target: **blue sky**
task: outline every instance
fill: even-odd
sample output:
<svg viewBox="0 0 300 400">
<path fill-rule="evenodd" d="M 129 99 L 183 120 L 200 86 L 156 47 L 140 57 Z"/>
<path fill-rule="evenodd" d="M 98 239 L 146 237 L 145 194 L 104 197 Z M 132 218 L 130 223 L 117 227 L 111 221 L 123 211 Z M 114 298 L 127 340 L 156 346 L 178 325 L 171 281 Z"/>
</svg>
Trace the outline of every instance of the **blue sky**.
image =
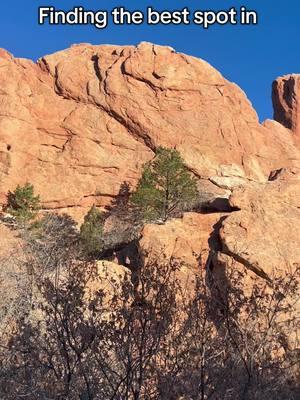
<svg viewBox="0 0 300 400">
<path fill-rule="evenodd" d="M 177 1 L 163 0 L 135 1 L 79 0 L 75 2 L 68 0 L 47 0 L 41 1 L 31 0 L 2 1 L 0 12 L 0 47 L 6 48 L 16 56 L 36 59 L 43 55 L 65 48 L 74 43 L 86 42 L 96 44 L 136 44 L 143 40 L 174 47 L 178 51 L 205 59 L 214 66 L 228 79 L 237 83 L 244 90 L 256 109 L 261 120 L 272 117 L 271 94 L 271 83 L 276 77 L 284 74 L 300 72 L 300 53 L 298 49 L 300 34 L 300 5 L 299 0 L 274 1 L 266 0 L 185 0 Z M 186 6 L 192 9 L 229 9 L 232 5 L 238 8 L 243 5 L 250 9 L 256 9 L 259 15 L 259 24 L 255 26 L 214 26 L 206 30 L 194 25 L 184 26 L 149 26 L 144 24 L 137 26 L 115 26 L 111 24 L 104 30 L 98 30 L 91 26 L 38 26 L 38 6 L 52 6 L 67 10 L 80 5 L 86 8 L 110 10 L 117 6 L 123 6 L 130 10 L 137 9 L 143 10 L 150 5 L 157 9 L 181 9 Z"/>
</svg>

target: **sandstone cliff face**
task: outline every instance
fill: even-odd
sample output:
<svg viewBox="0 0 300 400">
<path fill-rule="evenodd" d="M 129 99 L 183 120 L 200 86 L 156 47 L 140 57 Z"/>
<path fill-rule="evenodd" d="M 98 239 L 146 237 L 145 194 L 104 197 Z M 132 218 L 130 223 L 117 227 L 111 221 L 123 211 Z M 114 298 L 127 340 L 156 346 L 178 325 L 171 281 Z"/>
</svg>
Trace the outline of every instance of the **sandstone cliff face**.
<svg viewBox="0 0 300 400">
<path fill-rule="evenodd" d="M 181 220 L 172 220 L 163 225 L 148 225 L 144 228 L 140 243 L 142 250 L 158 257 L 172 258 L 183 264 L 191 271 L 197 271 L 198 268 L 221 263 L 229 266 L 233 262 L 240 263 L 259 277 L 268 280 L 282 275 L 287 271 L 293 272 L 300 264 L 300 175 L 294 171 L 283 171 L 277 174 L 276 180 L 265 183 L 249 183 L 234 189 L 229 201 L 235 211 L 230 213 L 217 213 L 207 214 L 187 213 Z"/>
<path fill-rule="evenodd" d="M 121 184 L 125 181 L 134 186 L 139 178 L 142 164 L 153 157 L 153 151 L 159 145 L 178 148 L 188 166 L 198 177 L 210 181 L 213 187 L 228 189 L 250 180 L 262 182 L 267 179 L 271 170 L 290 166 L 299 167 L 299 152 L 289 131 L 278 124 L 260 125 L 256 114 L 243 92 L 234 84 L 227 81 L 212 67 L 204 61 L 178 53 L 170 48 L 142 43 L 136 47 L 79 45 L 43 58 L 36 64 L 28 60 L 14 58 L 3 50 L 0 54 L 0 202 L 5 203 L 5 194 L 19 183 L 30 181 L 41 196 L 44 208 L 66 211 L 80 218 L 91 204 L 107 205 L 118 192 Z"/>
<path fill-rule="evenodd" d="M 258 275 L 267 278 L 273 275 L 280 275 L 287 271 L 293 271 L 296 265 L 300 265 L 300 224 L 300 176 L 292 171 L 283 171 L 276 179 L 265 184 L 253 184 L 235 189 L 230 198 L 230 203 L 241 210 L 230 215 L 223 221 L 220 233 L 222 245 L 222 251 L 248 267 Z"/>
<path fill-rule="evenodd" d="M 118 193 L 122 183 L 127 182 L 134 186 L 139 178 L 143 163 L 152 158 L 157 146 L 176 147 L 181 153 L 187 165 L 199 178 L 199 186 L 204 200 L 208 200 L 215 209 L 230 211 L 223 200 L 233 192 L 230 202 L 231 207 L 242 210 L 227 216 L 223 214 L 205 215 L 190 214 L 179 221 L 172 221 L 164 226 L 149 226 L 144 229 L 141 249 L 161 252 L 163 246 L 168 257 L 176 255 L 192 269 L 196 269 L 200 256 L 205 266 L 211 249 L 221 251 L 257 270 L 266 274 L 277 265 L 298 262 L 298 225 L 297 192 L 299 185 L 295 177 L 299 171 L 300 155 L 297 139 L 290 129 L 297 133 L 298 75 L 280 78 L 272 85 L 276 119 L 283 124 L 270 120 L 261 125 L 254 110 L 244 94 L 236 85 L 225 80 L 220 73 L 204 61 L 177 53 L 171 48 L 142 43 L 137 46 L 95 46 L 82 44 L 40 59 L 37 64 L 25 59 L 16 59 L 3 49 L 0 53 L 0 204 L 5 203 L 7 191 L 27 181 L 33 183 L 42 200 L 44 208 L 65 211 L 80 220 L 88 207 L 94 203 L 100 206 L 108 205 Z M 274 180 L 285 167 L 294 171 L 279 181 L 266 183 L 269 178 Z M 281 239 L 294 231 L 290 241 Z M 217 242 L 220 227 L 221 245 Z"/>
<path fill-rule="evenodd" d="M 300 75 L 296 74 L 286 75 L 287 76 L 280 77 L 273 82 L 272 95 L 273 104 L 274 110 L 274 119 L 279 122 L 287 128 L 291 130 L 296 136 L 300 137 L 300 110 L 299 112 L 300 100 L 299 94 L 300 92 Z"/>
<path fill-rule="evenodd" d="M 199 179 L 199 187 L 204 199 L 211 203 L 210 214 L 186 213 L 182 219 L 174 219 L 162 225 L 155 224 L 144 227 L 137 247 L 146 255 L 177 260 L 181 265 L 181 279 L 190 287 L 194 274 L 206 267 L 223 276 L 224 269 L 246 269 L 248 280 L 245 284 L 245 291 L 251 280 L 263 279 L 264 282 L 287 271 L 293 271 L 300 262 L 300 178 L 300 163 L 298 111 L 299 76 L 293 75 L 278 79 L 273 86 L 273 99 L 276 121 L 266 121 L 260 125 L 256 114 L 243 92 L 234 84 L 227 81 L 206 62 L 176 52 L 170 48 L 143 43 L 138 46 L 101 46 L 79 45 L 43 58 L 36 64 L 28 60 L 16 59 L 3 49 L 0 54 L 0 205 L 5 204 L 7 192 L 29 180 L 41 196 L 44 209 L 64 211 L 80 220 L 88 207 L 95 203 L 100 206 L 110 205 L 124 181 L 134 187 L 140 176 L 143 163 L 151 159 L 157 146 L 175 147 L 180 151 L 188 167 Z M 6 312 L 7 304 L 19 304 L 18 281 L 15 277 L 24 274 L 15 263 L 8 262 L 19 241 L 14 234 L 0 224 L 0 256 L 7 266 L 1 269 L 0 284 L 3 294 L 0 309 Z M 119 241 L 126 245 L 130 228 L 123 223 L 119 233 Z M 122 267 L 108 262 L 107 266 L 112 274 L 128 273 Z M 114 261 L 127 265 L 127 251 Z M 299 307 L 294 311 L 299 315 Z"/>
<path fill-rule="evenodd" d="M 192 291 L 193 287 L 193 277 L 201 271 L 205 271 L 208 282 L 212 282 L 217 288 L 213 297 L 224 296 L 227 288 L 238 283 L 245 296 L 251 296 L 254 287 L 268 287 L 267 292 L 275 298 L 278 294 L 278 289 L 274 284 L 277 280 L 286 279 L 290 282 L 299 282 L 300 250 L 300 177 L 298 172 L 281 170 L 274 174 L 271 181 L 264 183 L 252 182 L 234 189 L 228 201 L 235 211 L 228 213 L 216 213 L 208 214 L 186 213 L 182 219 L 169 221 L 164 225 L 149 225 L 144 228 L 140 242 L 141 249 L 148 254 L 162 260 L 174 260 L 182 266 L 180 273 L 181 282 Z M 284 293 L 286 304 L 284 312 L 280 312 L 278 316 L 281 322 L 291 321 L 290 325 L 285 327 L 285 332 L 290 348 L 299 348 L 299 327 L 300 309 L 299 298 L 300 294 L 299 287 L 290 295 Z M 241 275 L 236 279 L 235 274 Z M 263 320 L 262 314 L 259 318 Z"/>
</svg>

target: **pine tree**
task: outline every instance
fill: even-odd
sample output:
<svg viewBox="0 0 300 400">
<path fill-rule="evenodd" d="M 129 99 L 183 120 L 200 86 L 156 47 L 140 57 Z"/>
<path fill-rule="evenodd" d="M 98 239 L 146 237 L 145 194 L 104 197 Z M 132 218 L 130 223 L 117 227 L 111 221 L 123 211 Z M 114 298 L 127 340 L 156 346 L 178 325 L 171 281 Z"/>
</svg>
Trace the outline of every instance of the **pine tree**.
<svg viewBox="0 0 300 400">
<path fill-rule="evenodd" d="M 80 236 L 84 247 L 88 254 L 94 255 L 101 251 L 103 246 L 103 229 L 105 218 L 104 213 L 99 210 L 94 204 L 84 218 L 84 221 L 80 229 Z"/>
<path fill-rule="evenodd" d="M 34 194 L 34 189 L 33 185 L 27 182 L 24 186 L 18 185 L 14 192 L 9 192 L 7 196 L 7 204 L 6 208 L 7 212 L 14 216 L 18 222 L 24 223 L 28 222 L 34 218 L 40 208 L 40 197 Z"/>
<path fill-rule="evenodd" d="M 198 194 L 196 180 L 185 167 L 184 162 L 177 150 L 164 148 L 160 147 L 157 151 L 155 159 L 145 165 L 143 173 L 136 190 L 131 199 L 133 205 L 142 211 L 145 220 L 150 220 L 161 219 L 165 221 L 172 216 L 177 215 L 185 210 L 191 209 L 197 198 Z"/>
</svg>

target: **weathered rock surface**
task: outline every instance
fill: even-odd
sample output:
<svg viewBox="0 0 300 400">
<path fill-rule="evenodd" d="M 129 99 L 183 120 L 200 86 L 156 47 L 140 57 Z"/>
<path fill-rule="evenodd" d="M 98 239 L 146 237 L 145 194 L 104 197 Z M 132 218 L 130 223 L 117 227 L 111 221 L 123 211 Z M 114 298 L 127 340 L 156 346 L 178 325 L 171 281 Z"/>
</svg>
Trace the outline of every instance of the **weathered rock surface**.
<svg viewBox="0 0 300 400">
<path fill-rule="evenodd" d="M 126 281 L 131 282 L 131 273 L 128 269 L 121 265 L 111 262 L 105 260 L 97 261 L 96 268 L 96 273 L 92 275 L 85 288 L 85 297 L 91 301 L 96 293 L 100 291 L 104 293 L 104 305 L 109 304 L 117 295 L 122 293 L 122 282 L 126 280 Z"/>
<path fill-rule="evenodd" d="M 300 75 L 298 74 L 285 75 L 287 76 L 280 77 L 273 82 L 272 96 L 274 112 L 274 119 L 279 122 L 287 128 L 291 130 L 296 135 L 300 138 Z"/>
<path fill-rule="evenodd" d="M 209 214 L 185 213 L 182 219 L 173 219 L 162 225 L 152 224 L 146 225 L 142 233 L 142 237 L 140 241 L 140 247 L 143 253 L 146 257 L 160 259 L 167 262 L 172 259 L 179 264 L 188 272 L 197 272 L 201 268 L 205 268 L 211 249 L 217 245 L 218 239 L 216 227 L 225 214 L 216 213 Z"/>
<path fill-rule="evenodd" d="M 222 244 L 222 252 L 229 255 L 262 277 L 279 276 L 285 271 L 293 271 L 296 265 L 300 265 L 300 176 L 294 171 L 279 171 L 276 179 L 265 184 L 254 183 L 235 189 L 229 200 L 231 205 L 240 209 L 227 217 L 223 222 L 220 231 L 220 236 Z"/>
<path fill-rule="evenodd" d="M 25 59 L 16 59 L 4 50 L 0 54 L 0 203 L 4 203 L 6 192 L 27 181 L 33 183 L 43 202 L 44 208 L 59 209 L 80 217 L 93 202 L 101 206 L 109 204 L 124 181 L 135 185 L 140 175 L 142 164 L 153 157 L 153 150 L 160 145 L 178 148 L 189 168 L 199 176 L 226 190 L 250 180 L 265 181 L 272 170 L 284 167 L 299 166 L 299 151 L 290 132 L 282 128 L 259 124 L 256 113 L 242 91 L 234 84 L 227 81 L 212 67 L 204 61 L 178 53 L 170 48 L 142 43 L 137 46 L 105 46 L 79 45 L 40 59 L 37 64 Z"/>
<path fill-rule="evenodd" d="M 139 250 L 145 263 L 157 261 L 164 265 L 172 264 L 177 266 L 176 276 L 183 290 L 192 295 L 196 286 L 196 276 L 205 271 L 206 265 L 210 259 L 211 249 L 218 245 L 218 230 L 215 228 L 220 225 L 219 221 L 222 216 L 220 213 L 208 214 L 187 213 L 180 219 L 174 219 L 167 221 L 164 225 L 149 224 L 144 227 L 139 245 Z"/>
<path fill-rule="evenodd" d="M 293 273 L 300 264 L 300 176 L 297 171 L 281 169 L 273 173 L 273 179 L 266 183 L 258 183 L 252 182 L 234 189 L 229 199 L 229 203 L 234 211 L 230 213 L 216 213 L 208 214 L 186 213 L 182 219 L 173 219 L 162 225 L 148 225 L 144 228 L 140 242 L 140 246 L 145 254 L 167 260 L 174 259 L 185 267 L 187 271 L 193 272 L 210 265 L 231 267 L 239 263 L 249 271 L 250 275 L 267 280 L 282 276 L 287 272 Z"/>
<path fill-rule="evenodd" d="M 278 276 L 300 264 L 300 178 L 300 134 L 298 98 L 300 78 L 296 75 L 280 78 L 273 84 L 274 121 L 259 122 L 256 114 L 243 92 L 234 84 L 227 81 L 212 67 L 204 61 L 175 52 L 170 48 L 143 43 L 138 46 L 103 46 L 79 45 L 43 58 L 36 64 L 28 60 L 17 59 L 2 49 L 0 54 L 0 205 L 5 203 L 7 192 L 29 180 L 42 198 L 43 208 L 63 211 L 80 219 L 93 202 L 102 207 L 111 204 L 125 182 L 134 187 L 140 175 L 143 163 L 152 158 L 158 146 L 175 147 L 180 151 L 188 167 L 199 179 L 201 201 L 209 206 L 211 214 L 187 213 L 180 219 L 173 219 L 162 225 L 147 225 L 138 244 L 144 255 L 168 260 L 174 259 L 182 265 L 180 271 L 182 280 L 188 282 L 201 267 L 210 266 L 220 269 L 246 268 L 249 280 L 245 284 L 245 291 L 251 280 L 268 279 L 274 274 Z M 17 240 L 11 232 L 0 224 L 1 294 L 0 308 L 9 316 L 8 304 L 15 306 L 21 297 L 17 279 L 22 272 L 8 255 L 15 251 Z M 116 254 L 114 261 L 130 266 L 129 258 L 135 256 L 137 237 L 131 234 L 130 225 L 123 224 L 116 241 L 129 246 L 124 253 Z M 109 285 L 108 271 L 112 280 L 129 272 L 122 266 L 106 262 L 94 287 Z M 107 225 L 114 222 L 112 215 Z"/>
</svg>

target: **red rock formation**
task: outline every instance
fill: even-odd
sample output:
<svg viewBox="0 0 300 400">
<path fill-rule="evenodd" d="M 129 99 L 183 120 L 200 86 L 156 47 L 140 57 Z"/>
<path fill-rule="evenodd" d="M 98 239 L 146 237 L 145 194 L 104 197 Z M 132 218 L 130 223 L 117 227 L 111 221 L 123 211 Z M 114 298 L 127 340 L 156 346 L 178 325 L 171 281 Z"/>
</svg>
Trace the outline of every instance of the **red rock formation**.
<svg viewBox="0 0 300 400">
<path fill-rule="evenodd" d="M 142 164 L 153 157 L 153 150 L 159 145 L 177 148 L 182 154 L 189 168 L 199 176 L 226 190 L 249 180 L 266 181 L 271 170 L 299 165 L 299 151 L 288 131 L 281 127 L 260 125 L 256 114 L 245 95 L 236 85 L 225 80 L 217 71 L 204 61 L 175 52 L 170 48 L 143 43 L 138 46 L 105 46 L 79 45 L 43 58 L 36 64 L 28 60 L 14 58 L 4 51 L 0 53 L 0 202 L 4 203 L 6 192 L 29 180 L 41 196 L 45 208 L 63 210 L 81 216 L 91 204 L 107 205 L 116 194 L 124 180 L 135 185 L 140 175 Z"/>
<path fill-rule="evenodd" d="M 296 135 L 300 137 L 300 75 L 293 74 L 280 77 L 273 82 L 272 96 L 274 112 L 274 119 L 279 122 L 287 128 L 293 131 Z"/>
<path fill-rule="evenodd" d="M 170 48 L 143 43 L 138 46 L 105 46 L 79 45 L 43 58 L 36 64 L 28 60 L 15 59 L 6 51 L 0 51 L 0 191 L 2 204 L 8 190 L 12 190 L 18 183 L 31 182 L 41 196 L 45 208 L 63 210 L 80 217 L 91 204 L 107 205 L 118 192 L 124 180 L 135 185 L 140 175 L 142 164 L 153 157 L 155 148 L 160 145 L 178 148 L 188 166 L 201 180 L 205 198 L 214 204 L 213 197 L 217 197 L 216 208 L 235 187 L 244 185 L 234 190 L 230 200 L 233 207 L 241 210 L 229 216 L 223 223 L 220 235 L 221 241 L 221 251 L 263 275 L 279 265 L 299 262 L 299 233 L 297 229 L 299 218 L 297 199 L 299 184 L 293 175 L 283 179 L 280 175 L 285 168 L 291 168 L 296 174 L 300 166 L 300 153 L 294 136 L 282 125 L 274 121 L 266 121 L 263 125 L 259 124 L 257 116 L 243 92 L 234 84 L 227 81 L 206 62 L 176 52 Z M 202 255 L 204 265 L 212 245 L 211 238 L 222 215 L 189 215 L 181 221 L 172 221 L 163 226 L 154 225 L 145 228 L 141 244 L 142 248 L 160 251 L 163 244 L 168 256 L 175 256 L 193 268 L 197 265 L 197 257 Z M 280 78 L 274 86 L 273 97 L 278 95 L 279 103 L 289 105 L 285 109 L 291 120 L 291 127 L 296 127 L 297 116 L 296 97 L 297 76 Z M 285 87 L 291 87 L 291 94 L 287 96 Z M 269 177 L 275 182 L 266 183 Z"/>
<path fill-rule="evenodd" d="M 146 225 L 142 233 L 142 238 L 140 241 L 140 246 L 143 252 L 150 258 L 160 259 L 163 261 L 168 261 L 171 259 L 184 266 L 188 273 L 199 271 L 199 268 L 205 268 L 211 249 L 216 246 L 218 231 L 215 232 L 215 227 L 224 215 L 219 213 L 208 214 L 186 213 L 182 219 L 175 219 L 168 221 L 162 225 L 152 224 Z"/>
<path fill-rule="evenodd" d="M 254 183 L 235 189 L 230 198 L 230 204 L 241 210 L 231 214 L 223 221 L 220 233 L 222 247 L 221 251 L 241 263 L 261 277 L 280 276 L 286 271 L 293 271 L 300 262 L 300 180 L 300 176 L 294 171 L 283 171 L 278 171 L 277 179 L 264 184 Z"/>
<path fill-rule="evenodd" d="M 182 219 L 172 220 L 163 225 L 148 225 L 144 228 L 140 245 L 143 250 L 157 257 L 174 258 L 191 270 L 196 271 L 200 266 L 204 267 L 212 256 L 212 263 L 221 261 L 229 266 L 233 261 L 241 264 L 261 278 L 268 279 L 272 276 L 280 276 L 286 271 L 293 271 L 300 263 L 300 176 L 297 172 L 281 170 L 274 174 L 273 180 L 266 183 L 251 183 L 234 189 L 229 201 L 235 211 L 230 213 L 218 213 L 208 214 L 186 213 Z"/>
<path fill-rule="evenodd" d="M 122 245 L 114 261 L 130 266 L 125 257 L 136 256 L 137 247 L 146 257 L 174 259 L 181 265 L 178 276 L 190 293 L 195 286 L 195 277 L 198 272 L 208 270 L 224 290 L 230 282 L 228 275 L 233 271 L 244 272 L 242 285 L 245 293 L 250 292 L 254 283 L 269 284 L 272 277 L 281 277 L 287 272 L 293 272 L 300 263 L 300 164 L 298 110 L 299 77 L 295 75 L 280 78 L 273 84 L 273 99 L 276 121 L 266 121 L 261 125 L 254 110 L 243 92 L 234 84 L 227 81 L 206 62 L 176 52 L 169 48 L 143 43 L 138 46 L 105 46 L 79 45 L 43 58 L 36 64 L 28 60 L 16 59 L 4 50 L 0 50 L 0 204 L 5 203 L 7 192 L 28 181 L 34 185 L 46 209 L 62 210 L 80 219 L 92 203 L 102 206 L 109 204 L 125 181 L 134 186 L 139 178 L 143 163 L 152 158 L 158 146 L 176 147 L 182 155 L 188 167 L 198 177 L 201 195 L 215 213 L 187 213 L 180 219 L 173 219 L 161 225 L 155 224 L 145 225 L 138 247 L 129 221 L 120 222 L 115 214 L 107 221 L 105 229 L 116 227 L 118 234 L 113 237 Z M 27 296 L 29 278 L 24 271 L 24 255 L 20 238 L 0 222 L 0 287 L 1 293 L 0 312 L 3 317 L 0 323 L 0 336 L 14 320 L 21 300 L 26 296 L 39 301 L 39 297 Z M 98 276 L 88 288 L 87 296 L 102 288 L 110 290 L 107 274 L 114 280 L 129 273 L 123 266 L 106 261 L 98 263 Z M 281 320 L 299 320 L 299 303 L 293 299 L 290 306 L 287 299 L 286 311 L 280 316 Z M 288 326 L 289 346 L 298 347 L 299 327 Z"/>
</svg>

